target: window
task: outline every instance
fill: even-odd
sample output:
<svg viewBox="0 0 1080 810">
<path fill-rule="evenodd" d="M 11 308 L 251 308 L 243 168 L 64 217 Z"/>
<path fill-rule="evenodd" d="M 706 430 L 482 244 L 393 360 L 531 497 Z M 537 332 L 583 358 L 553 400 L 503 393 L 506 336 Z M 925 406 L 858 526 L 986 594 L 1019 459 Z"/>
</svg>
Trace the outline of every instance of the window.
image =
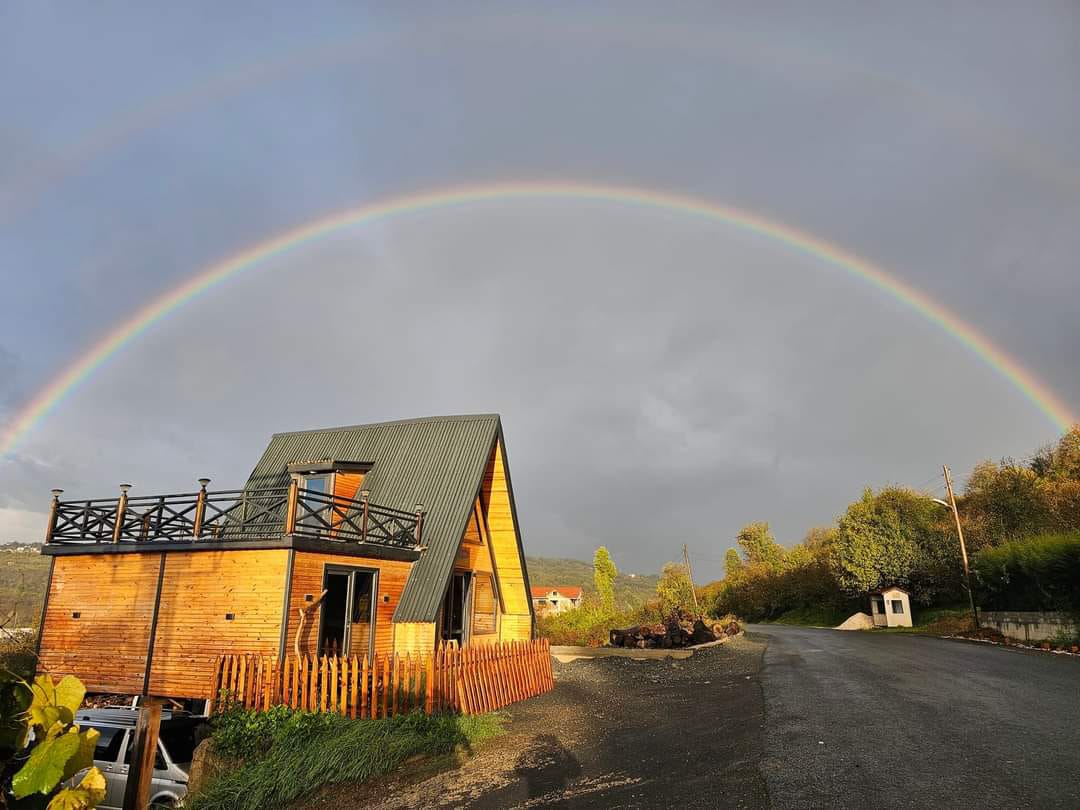
<svg viewBox="0 0 1080 810">
<path fill-rule="evenodd" d="M 496 595 L 490 574 L 476 573 L 473 600 L 473 610 L 472 631 L 476 634 L 490 634 L 496 632 Z"/>
<path fill-rule="evenodd" d="M 298 526 L 317 531 L 322 527 L 322 523 L 329 520 L 329 506 L 325 496 L 331 495 L 330 488 L 330 475 L 321 474 L 300 476 L 298 483 L 300 490 L 300 499 L 303 503 L 303 507 L 298 510 Z"/>
<path fill-rule="evenodd" d="M 123 729 L 106 726 L 98 726 L 101 735 L 98 740 L 95 748 L 94 759 L 98 761 L 109 763 L 115 763 L 119 754 L 124 735 Z"/>
<path fill-rule="evenodd" d="M 321 605 L 320 635 L 318 649 L 320 655 L 345 655 L 352 654 L 368 657 L 370 653 L 373 627 L 373 605 L 376 588 L 376 572 L 372 570 L 335 566 L 327 566 L 324 571 L 323 587 L 327 592 Z"/>
<path fill-rule="evenodd" d="M 903 605 L 903 600 L 894 600 L 891 600 L 892 613 L 896 614 L 904 614 Z"/>
</svg>

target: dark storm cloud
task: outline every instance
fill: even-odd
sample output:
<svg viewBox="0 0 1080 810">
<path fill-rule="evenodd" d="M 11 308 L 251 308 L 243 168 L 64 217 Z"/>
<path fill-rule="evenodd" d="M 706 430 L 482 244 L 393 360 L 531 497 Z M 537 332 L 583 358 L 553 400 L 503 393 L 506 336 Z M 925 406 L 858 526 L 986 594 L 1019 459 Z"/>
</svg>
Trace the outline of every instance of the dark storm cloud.
<svg viewBox="0 0 1080 810">
<path fill-rule="evenodd" d="M 132 14 L 60 23 L 24 9 L 6 28 L 20 33 L 0 73 L 21 154 L 63 155 L 79 135 L 176 88 L 334 42 L 354 39 L 364 58 L 322 60 L 201 104 L 104 152 L 0 221 L 0 263 L 6 282 L 0 341 L 19 361 L 18 386 L 1 406 L 7 415 L 92 340 L 201 266 L 317 216 L 396 193 L 450 184 L 553 177 L 624 183 L 691 193 L 778 219 L 844 245 L 946 303 L 1051 383 L 1065 400 L 1080 404 L 1076 215 L 1080 204 L 1080 117 L 1070 87 L 1078 56 L 1065 35 L 1076 12 L 944 11 L 853 6 L 823 11 L 658 14 L 650 6 L 551 8 L 546 13 L 413 18 L 406 10 L 321 18 L 203 19 L 176 8 L 167 24 Z M 128 478 L 143 492 L 189 486 L 199 474 L 229 486 L 243 480 L 271 431 L 434 413 L 500 410 L 506 421 L 516 490 L 530 552 L 582 556 L 606 542 L 624 569 L 653 570 L 688 542 L 712 575 L 740 524 L 770 519 L 786 543 L 832 518 L 867 484 L 924 482 L 945 460 L 961 471 L 983 456 L 1020 455 L 1054 436 L 1053 426 L 995 373 L 926 320 L 814 258 L 715 223 L 619 205 L 552 201 L 464 207 L 360 227 L 286 255 L 199 298 L 125 349 L 58 408 L 0 467 L 0 526 L 25 527 L 53 485 L 102 496 Z M 1001 59 L 1001 40 L 1041 43 L 1018 59 Z M 21 168 L 2 156 L 0 177 L 19 177 Z M 73 85 L 76 61 L 91 81 Z M 964 20 L 963 50 L 950 34 Z"/>
</svg>

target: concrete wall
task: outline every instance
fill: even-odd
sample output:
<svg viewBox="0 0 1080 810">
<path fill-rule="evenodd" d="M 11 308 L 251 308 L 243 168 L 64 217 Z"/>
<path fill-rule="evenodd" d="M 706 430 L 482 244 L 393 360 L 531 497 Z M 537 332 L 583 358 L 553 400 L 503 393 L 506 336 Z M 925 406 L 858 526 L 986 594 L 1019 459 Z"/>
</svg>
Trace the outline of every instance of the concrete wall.
<svg viewBox="0 0 1080 810">
<path fill-rule="evenodd" d="M 1080 629 L 1069 614 L 1044 612 L 1021 612 L 1005 611 L 997 612 L 979 611 L 980 627 L 996 630 L 1006 636 L 1019 641 L 1034 642 L 1053 639 L 1061 635 L 1074 636 L 1080 633 Z"/>
</svg>

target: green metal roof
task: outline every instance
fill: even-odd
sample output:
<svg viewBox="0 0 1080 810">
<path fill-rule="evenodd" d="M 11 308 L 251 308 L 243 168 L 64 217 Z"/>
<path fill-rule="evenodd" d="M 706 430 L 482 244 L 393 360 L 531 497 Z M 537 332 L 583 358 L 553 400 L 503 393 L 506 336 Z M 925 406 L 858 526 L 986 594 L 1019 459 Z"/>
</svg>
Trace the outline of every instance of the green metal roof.
<svg viewBox="0 0 1080 810">
<path fill-rule="evenodd" d="M 456 553 L 493 447 L 502 427 L 498 414 L 483 414 L 424 418 L 345 427 L 275 434 L 248 480 L 248 489 L 288 485 L 287 466 L 295 462 L 329 458 L 340 461 L 369 462 L 373 465 L 363 481 L 373 503 L 411 511 L 416 503 L 423 503 L 426 513 L 421 542 L 427 547 L 413 567 L 394 615 L 395 622 L 426 622 L 436 620 L 443 593 L 450 576 Z"/>
</svg>

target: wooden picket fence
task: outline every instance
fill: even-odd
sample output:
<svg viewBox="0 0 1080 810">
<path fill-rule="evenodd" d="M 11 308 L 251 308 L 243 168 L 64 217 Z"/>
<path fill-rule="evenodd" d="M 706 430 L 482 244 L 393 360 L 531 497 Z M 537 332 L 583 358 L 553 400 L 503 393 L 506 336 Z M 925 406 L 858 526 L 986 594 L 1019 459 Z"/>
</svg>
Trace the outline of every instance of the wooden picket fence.
<svg viewBox="0 0 1080 810">
<path fill-rule="evenodd" d="M 306 711 L 334 712 L 353 718 L 381 718 L 414 711 L 482 714 L 549 691 L 554 685 L 549 645 L 546 639 L 469 646 L 443 645 L 432 653 L 416 655 L 377 654 L 372 661 L 358 656 L 287 656 L 280 665 L 276 656 L 241 654 L 218 656 L 211 689 L 217 711 L 229 704 L 260 711 L 279 704 Z"/>
</svg>

